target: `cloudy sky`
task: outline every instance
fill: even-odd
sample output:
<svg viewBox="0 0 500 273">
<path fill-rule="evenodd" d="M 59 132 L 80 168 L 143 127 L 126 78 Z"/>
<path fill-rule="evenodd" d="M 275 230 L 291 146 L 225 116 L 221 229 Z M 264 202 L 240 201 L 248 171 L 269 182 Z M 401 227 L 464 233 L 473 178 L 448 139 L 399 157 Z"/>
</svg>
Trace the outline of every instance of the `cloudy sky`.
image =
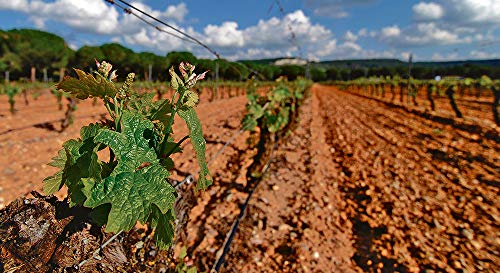
<svg viewBox="0 0 500 273">
<path fill-rule="evenodd" d="M 253 59 L 288 56 L 302 57 L 317 60 L 361 58 L 390 58 L 407 59 L 411 52 L 416 60 L 454 60 L 500 58 L 500 0 L 434 0 L 430 1 L 392 0 L 281 0 L 282 12 L 276 0 L 141 0 L 130 3 L 175 26 L 206 43 L 227 59 Z M 190 50 L 200 57 L 213 57 L 205 49 L 158 31 L 103 0 L 0 0 L 0 25 L 2 29 L 23 28 L 35 28 L 55 33 L 63 37 L 75 49 L 83 45 L 98 45 L 109 42 L 119 42 L 137 51 L 150 51 L 163 55 L 172 50 Z"/>
</svg>

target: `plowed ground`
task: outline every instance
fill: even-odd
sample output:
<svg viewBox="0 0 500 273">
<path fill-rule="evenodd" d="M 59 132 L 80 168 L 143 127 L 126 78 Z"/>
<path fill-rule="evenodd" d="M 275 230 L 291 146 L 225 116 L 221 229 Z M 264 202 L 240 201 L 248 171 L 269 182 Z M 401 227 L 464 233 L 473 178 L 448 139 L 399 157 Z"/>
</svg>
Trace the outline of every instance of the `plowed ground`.
<svg viewBox="0 0 500 273">
<path fill-rule="evenodd" d="M 311 97 L 302 105 L 298 126 L 276 149 L 268 172 L 251 201 L 246 215 L 231 246 L 223 272 L 497 272 L 500 268 L 499 210 L 500 144 L 449 126 L 434 122 L 375 101 L 346 93 L 331 87 L 313 85 Z M 229 138 L 234 140 L 212 163 L 211 169 L 216 181 L 212 187 L 198 195 L 197 204 L 191 212 L 185 241 L 191 260 L 195 262 L 200 270 L 209 271 L 247 194 L 245 172 L 255 151 L 249 148 L 248 133 L 237 134 L 239 123 L 244 114 L 245 96 L 210 102 L 202 101 L 197 110 L 202 120 L 207 141 L 207 156 L 210 160 Z M 43 167 L 56 153 L 63 141 L 78 134 L 78 128 L 97 119 L 103 108 L 86 103 L 79 104 L 74 124 L 63 134 L 32 125 L 61 117 L 50 94 L 44 94 L 29 108 L 20 105 L 18 114 L 11 116 L 4 98 L 0 101 L 0 131 L 18 128 L 22 129 L 0 134 L 0 194 L 6 203 L 32 189 L 41 189 L 41 180 L 55 171 L 49 167 Z M 174 178 L 179 179 L 197 170 L 190 144 L 186 144 L 184 153 L 178 156 Z M 187 131 L 178 120 L 174 131 L 180 139 Z"/>
</svg>

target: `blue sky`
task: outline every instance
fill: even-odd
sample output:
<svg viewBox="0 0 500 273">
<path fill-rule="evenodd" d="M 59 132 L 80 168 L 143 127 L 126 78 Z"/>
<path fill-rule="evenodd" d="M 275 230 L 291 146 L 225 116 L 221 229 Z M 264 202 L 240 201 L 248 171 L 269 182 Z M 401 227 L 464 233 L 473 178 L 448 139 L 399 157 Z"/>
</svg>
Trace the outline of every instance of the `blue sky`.
<svg viewBox="0 0 500 273">
<path fill-rule="evenodd" d="M 280 12 L 277 0 L 190 0 L 180 1 L 146 0 L 136 1 L 131 3 L 176 26 L 206 43 L 227 59 L 253 59 L 290 56 L 319 60 L 362 58 L 390 58 L 407 59 L 410 52 L 416 61 L 433 60 L 454 60 L 500 58 L 500 0 L 434 0 L 430 1 L 398 0 L 279 0 L 284 12 Z M 0 25 L 2 29 L 21 28 L 32 28 L 44 30 L 61 35 L 74 49 L 84 45 L 98 45 L 110 42 L 118 42 L 137 51 L 150 51 L 163 55 L 172 50 L 190 50 L 200 57 L 213 57 L 204 49 L 160 32 L 102 0 L 9 0 L 0 2 Z M 291 43 L 292 31 L 297 38 Z M 300 52 L 295 45 L 300 45 Z"/>
</svg>

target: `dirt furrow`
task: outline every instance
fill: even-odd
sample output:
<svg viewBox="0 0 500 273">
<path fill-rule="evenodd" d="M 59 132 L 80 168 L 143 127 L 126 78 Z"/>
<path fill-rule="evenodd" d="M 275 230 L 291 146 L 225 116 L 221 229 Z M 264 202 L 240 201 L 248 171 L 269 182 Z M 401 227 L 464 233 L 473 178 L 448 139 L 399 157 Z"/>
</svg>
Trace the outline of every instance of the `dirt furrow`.
<svg viewBox="0 0 500 273">
<path fill-rule="evenodd" d="M 439 168 L 439 171 L 445 173 L 448 178 L 461 186 L 466 188 L 475 187 L 475 184 L 482 183 L 485 187 L 476 188 L 481 194 L 488 195 L 493 192 L 498 188 L 499 184 L 495 181 L 497 177 L 500 177 L 500 160 L 495 150 L 500 148 L 495 142 L 484 140 L 490 146 L 479 145 L 473 141 L 456 134 L 455 131 L 445 127 L 436 127 L 442 129 L 437 133 L 435 133 L 436 125 L 420 122 L 422 118 L 409 114 L 395 116 L 393 112 L 386 111 L 381 107 L 371 107 L 369 112 L 363 112 L 362 104 L 352 104 L 352 107 L 356 109 L 360 112 L 359 116 L 354 116 L 364 123 L 374 121 L 375 123 L 383 125 L 386 133 L 394 135 L 392 138 L 398 140 L 398 144 L 407 149 L 416 152 L 419 157 L 418 162 L 422 166 L 433 160 L 437 163 L 430 166 L 433 168 Z M 469 182 L 463 178 L 468 176 L 475 178 Z M 374 105 L 368 99 L 360 99 L 367 103 Z M 369 128 L 373 126 L 364 124 Z"/>
<path fill-rule="evenodd" d="M 299 125 L 283 142 L 278 148 L 268 172 L 251 201 L 246 218 L 242 223 L 233 243 L 224 272 L 356 272 L 350 258 L 354 254 L 349 233 L 345 232 L 347 223 L 341 223 L 342 213 L 339 209 L 340 195 L 333 176 L 335 172 L 330 169 L 332 160 L 330 150 L 325 141 L 324 123 L 320 118 L 317 98 L 312 98 L 307 100 L 301 108 Z"/>
<path fill-rule="evenodd" d="M 426 269 L 439 271 L 444 270 L 451 272 L 464 269 L 470 272 L 485 271 L 498 269 L 499 264 L 495 257 L 498 253 L 499 245 L 494 236 L 498 230 L 497 222 L 499 205 L 494 196 L 498 194 L 498 188 L 474 180 L 474 174 L 482 173 L 481 162 L 471 162 L 467 165 L 459 165 L 454 168 L 427 155 L 426 146 L 434 140 L 421 141 L 416 138 L 412 129 L 379 117 L 391 115 L 392 109 L 380 105 L 369 103 L 364 99 L 341 92 L 333 88 L 325 88 L 317 93 L 321 100 L 321 107 L 331 112 L 327 116 L 330 134 L 328 141 L 334 148 L 344 175 L 339 176 L 347 204 L 346 209 L 353 224 L 357 250 L 354 259 L 359 267 L 368 272 L 385 272 L 400 271 L 419 272 Z M 366 141 L 378 138 L 374 131 L 398 140 L 397 144 L 380 141 Z M 401 120 L 413 119 L 412 115 L 399 113 Z M 485 199 L 482 195 L 486 195 L 490 198 Z M 383 113 L 377 116 L 372 113 Z M 345 126 L 339 130 L 338 126 Z M 372 126 L 372 130 L 365 129 Z"/>
</svg>

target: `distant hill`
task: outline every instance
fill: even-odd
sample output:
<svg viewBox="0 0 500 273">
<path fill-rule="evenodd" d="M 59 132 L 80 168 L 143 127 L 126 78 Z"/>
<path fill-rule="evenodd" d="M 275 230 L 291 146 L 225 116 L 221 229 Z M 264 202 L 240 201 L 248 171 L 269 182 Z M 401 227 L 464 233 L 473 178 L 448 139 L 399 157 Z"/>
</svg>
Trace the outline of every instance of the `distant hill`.
<svg viewBox="0 0 500 273">
<path fill-rule="evenodd" d="M 313 66 L 326 68 L 329 67 L 352 68 L 361 67 L 373 68 L 382 67 L 407 66 L 408 62 L 397 59 L 352 59 L 348 60 L 332 60 L 317 62 L 312 62 Z M 435 62 L 431 61 L 419 62 L 415 62 L 413 66 L 432 67 L 445 67 L 467 65 L 467 64 L 471 65 L 484 66 L 500 67 L 500 59 L 491 59 L 489 60 L 471 60 L 449 61 L 443 61 Z M 245 60 L 238 61 L 242 63 L 267 64 L 272 64 L 281 59 L 286 59 L 284 58 L 271 58 L 267 59 Z"/>
<path fill-rule="evenodd" d="M 267 58 L 269 59 L 264 59 L 246 60 L 240 60 L 236 61 L 245 64 L 259 64 L 268 65 L 272 64 L 278 60 L 282 59 L 286 59 L 284 58 Z"/>
<path fill-rule="evenodd" d="M 425 66 L 439 66 L 443 67 L 450 66 L 455 66 L 471 64 L 472 65 L 485 66 L 500 67 L 500 59 L 492 59 L 488 60 L 472 60 L 456 61 L 436 62 L 417 62 L 416 65 Z"/>
<path fill-rule="evenodd" d="M 341 67 L 345 68 L 366 67 L 370 68 L 383 67 L 391 67 L 396 66 L 407 65 L 407 63 L 397 59 L 355 59 L 351 60 L 334 60 L 318 62 L 314 64 L 314 66 L 323 67 Z"/>
</svg>

